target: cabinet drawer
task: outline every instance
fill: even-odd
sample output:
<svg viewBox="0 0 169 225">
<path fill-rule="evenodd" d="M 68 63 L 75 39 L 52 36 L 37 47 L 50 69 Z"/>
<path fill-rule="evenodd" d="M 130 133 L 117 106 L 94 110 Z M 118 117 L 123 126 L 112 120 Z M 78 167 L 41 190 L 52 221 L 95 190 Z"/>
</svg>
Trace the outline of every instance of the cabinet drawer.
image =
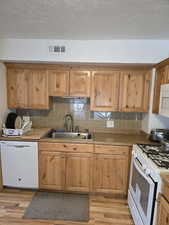
<svg viewBox="0 0 169 225">
<path fill-rule="evenodd" d="M 39 149 L 42 151 L 48 151 L 48 150 L 52 151 L 56 151 L 73 152 L 84 152 L 88 153 L 89 152 L 93 152 L 93 145 L 91 144 L 82 144 L 66 143 L 53 143 L 46 142 L 42 143 L 39 143 Z"/>
<path fill-rule="evenodd" d="M 122 154 L 127 155 L 129 152 L 130 147 L 128 146 L 119 146 L 103 145 L 95 145 L 95 147 L 94 152 L 98 154 Z"/>
</svg>

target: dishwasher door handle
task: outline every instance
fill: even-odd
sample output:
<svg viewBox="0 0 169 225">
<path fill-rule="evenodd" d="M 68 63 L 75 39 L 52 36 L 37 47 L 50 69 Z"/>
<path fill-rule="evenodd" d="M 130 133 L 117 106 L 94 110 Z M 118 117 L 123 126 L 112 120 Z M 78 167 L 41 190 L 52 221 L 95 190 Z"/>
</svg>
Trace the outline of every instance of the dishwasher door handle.
<svg viewBox="0 0 169 225">
<path fill-rule="evenodd" d="M 7 147 L 21 148 L 28 148 L 32 146 L 27 145 L 7 145 Z"/>
</svg>

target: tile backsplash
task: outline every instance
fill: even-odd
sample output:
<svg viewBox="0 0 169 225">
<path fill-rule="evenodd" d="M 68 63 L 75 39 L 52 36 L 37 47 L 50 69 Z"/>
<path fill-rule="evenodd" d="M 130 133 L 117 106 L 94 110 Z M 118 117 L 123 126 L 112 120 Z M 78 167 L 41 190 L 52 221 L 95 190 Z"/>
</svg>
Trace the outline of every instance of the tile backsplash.
<svg viewBox="0 0 169 225">
<path fill-rule="evenodd" d="M 59 129 L 64 129 L 64 116 L 68 113 L 72 113 L 74 120 L 74 126 L 79 126 L 80 130 L 87 129 L 91 131 L 110 131 L 114 129 L 128 129 L 139 130 L 141 127 L 142 113 L 135 113 L 113 112 L 90 112 L 90 98 L 69 98 L 53 97 L 53 102 L 51 110 L 17 110 L 17 113 L 21 116 L 25 115 L 30 116 L 33 123 L 33 128 L 42 127 L 49 127 Z M 114 121 L 114 128 L 106 128 L 106 120 L 111 117 Z"/>
</svg>

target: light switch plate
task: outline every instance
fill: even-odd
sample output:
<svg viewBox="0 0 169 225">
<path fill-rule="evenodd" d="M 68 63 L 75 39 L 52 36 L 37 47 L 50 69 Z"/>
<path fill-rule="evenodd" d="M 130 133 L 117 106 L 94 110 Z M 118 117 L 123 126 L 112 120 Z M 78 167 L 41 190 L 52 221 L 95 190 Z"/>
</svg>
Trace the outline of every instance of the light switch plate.
<svg viewBox="0 0 169 225">
<path fill-rule="evenodd" d="M 114 120 L 107 120 L 106 123 L 106 127 L 109 128 L 114 128 Z"/>
</svg>

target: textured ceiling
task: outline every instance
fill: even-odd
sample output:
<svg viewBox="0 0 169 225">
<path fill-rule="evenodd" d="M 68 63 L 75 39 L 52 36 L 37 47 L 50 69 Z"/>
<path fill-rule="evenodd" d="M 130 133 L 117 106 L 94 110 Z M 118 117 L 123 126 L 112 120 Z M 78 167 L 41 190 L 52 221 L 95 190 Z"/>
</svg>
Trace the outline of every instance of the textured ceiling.
<svg viewBox="0 0 169 225">
<path fill-rule="evenodd" d="M 169 0 L 0 0 L 0 38 L 35 38 L 74 39 L 79 40 L 84 39 L 169 39 Z"/>
</svg>

